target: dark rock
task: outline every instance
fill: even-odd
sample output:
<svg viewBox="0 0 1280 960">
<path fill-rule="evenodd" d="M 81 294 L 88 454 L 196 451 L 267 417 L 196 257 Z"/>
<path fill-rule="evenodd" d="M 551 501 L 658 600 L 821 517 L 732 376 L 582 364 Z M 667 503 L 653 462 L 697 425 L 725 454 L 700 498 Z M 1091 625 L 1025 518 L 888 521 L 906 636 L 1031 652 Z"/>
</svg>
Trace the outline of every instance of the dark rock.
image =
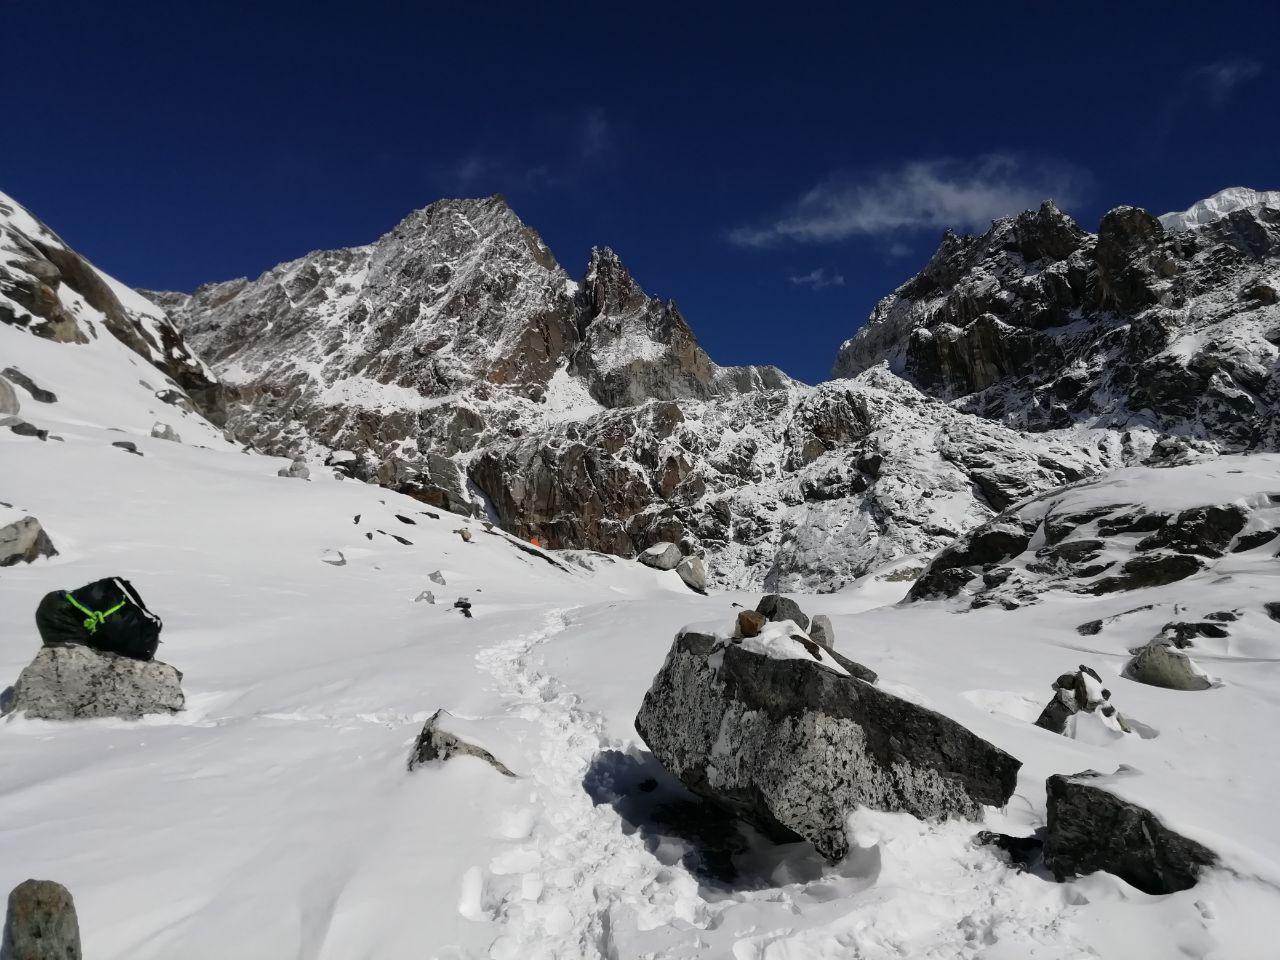
<svg viewBox="0 0 1280 960">
<path fill-rule="evenodd" d="M 1053 684 L 1054 695 L 1034 724 L 1059 735 L 1066 735 L 1072 718 L 1082 712 L 1091 713 L 1099 710 L 1105 718 L 1116 718 L 1116 724 L 1121 732 L 1130 733 L 1130 727 L 1124 717 L 1118 714 L 1110 703 L 1110 691 L 1100 686 L 1101 681 L 1097 671 L 1085 665 L 1080 665 L 1077 671 L 1061 675 Z"/>
<path fill-rule="evenodd" d="M 78 922 L 73 898 L 66 888 L 53 881 L 28 879 L 14 888 L 9 895 L 2 942 L 0 940 L 0 960 L 81 960 L 82 956 Z"/>
<path fill-rule="evenodd" d="M 722 806 L 779 841 L 810 840 L 827 859 L 838 860 L 848 851 L 844 817 L 857 806 L 910 813 L 924 818 L 977 817 L 983 804 L 1004 805 L 1015 787 L 1019 762 L 943 715 L 908 702 L 808 658 L 776 659 L 749 651 L 739 643 L 694 633 L 678 635 L 636 718 L 636 728 L 660 762 L 695 793 Z"/>
<path fill-rule="evenodd" d="M 410 773 L 422 764 L 434 761 L 444 762 L 456 756 L 472 756 L 483 760 L 506 777 L 517 776 L 490 752 L 484 748 L 466 741 L 447 728 L 454 719 L 447 711 L 437 710 L 426 722 L 411 751 L 408 766 Z"/>
<path fill-rule="evenodd" d="M 1160 553 L 1139 556 L 1127 561 L 1116 575 L 1103 578 L 1080 588 L 1085 592 L 1097 595 L 1163 585 L 1179 581 L 1199 572 L 1204 566 L 1195 557 L 1176 553 Z"/>
<path fill-rule="evenodd" d="M 471 602 L 465 597 L 459 597 L 454 604 L 454 608 L 460 610 L 465 618 L 472 618 L 471 610 L 472 606 Z"/>
<path fill-rule="evenodd" d="M 1280 602 L 1268 602 L 1264 604 L 1264 608 L 1269 617 L 1273 620 L 1280 622 Z"/>
<path fill-rule="evenodd" d="M 1 371 L 8 380 L 27 391 L 35 401 L 48 404 L 57 402 L 56 394 L 40 387 L 28 376 L 16 368 L 11 366 Z"/>
<path fill-rule="evenodd" d="M 1042 836 L 1038 834 L 1027 837 L 1017 837 L 990 831 L 980 831 L 974 838 L 975 843 L 982 846 L 992 846 L 1002 851 L 1006 856 L 1008 862 L 1020 872 L 1026 871 L 1042 859 L 1044 841 Z"/>
<path fill-rule="evenodd" d="M 794 600 L 778 594 L 766 594 L 758 603 L 756 611 L 761 614 L 768 620 L 774 622 L 793 621 L 802 630 L 809 630 L 809 618 Z"/>
<path fill-rule="evenodd" d="M 1139 551 L 1165 548 L 1212 558 L 1223 555 L 1231 541 L 1244 527 L 1248 518 L 1246 512 L 1237 505 L 1199 507 L 1183 511 L 1137 545 Z"/>
<path fill-rule="evenodd" d="M 809 636 L 816 642 L 828 648 L 834 649 L 835 645 L 834 629 L 830 618 L 826 615 L 817 615 L 812 618 L 809 627 Z"/>
<path fill-rule="evenodd" d="M 7 422 L 6 424 L 13 433 L 20 436 L 35 437 L 42 441 L 48 440 L 49 432 L 44 429 L 35 427 L 33 424 L 16 418 L 6 418 Z"/>
<path fill-rule="evenodd" d="M 1239 553 L 1254 549 L 1272 542 L 1280 535 L 1280 530 L 1273 529 L 1269 530 L 1260 530 L 1240 535 L 1231 549 L 1231 553 Z"/>
<path fill-rule="evenodd" d="M 416 525 L 417 521 L 413 520 L 414 519 L 398 514 L 394 514 L 395 518 L 401 522 L 405 524 L 412 525 Z"/>
<path fill-rule="evenodd" d="M 1055 775 L 1047 779 L 1048 821 L 1043 862 L 1059 881 L 1103 870 L 1117 876 L 1143 892 L 1154 895 L 1171 893 L 1193 887 L 1201 870 L 1216 864 L 1218 858 L 1211 850 L 1170 830 L 1149 810 L 1122 799 L 1108 789 L 1108 778 L 1092 770 L 1071 776 Z"/>
<path fill-rule="evenodd" d="M 112 717 L 131 719 L 154 713 L 172 713 L 184 709 L 184 697 L 181 687 L 182 674 L 170 665 L 156 660 L 142 661 L 77 645 L 44 646 L 30 664 L 23 669 L 15 685 L 10 709 L 36 719 L 64 720 Z"/>
<path fill-rule="evenodd" d="M 1207 617 L 1205 622 L 1171 622 L 1164 624 L 1159 637 L 1163 641 L 1169 641 L 1179 649 L 1191 646 L 1194 639 L 1203 638 L 1225 639 L 1230 635 L 1228 630 L 1220 624 Z"/>
<path fill-rule="evenodd" d="M 21 562 L 28 563 L 40 558 L 57 556 L 58 552 L 37 519 L 31 516 L 27 516 L 0 527 L 0 567 L 10 566 Z"/>
<path fill-rule="evenodd" d="M 1091 636 L 1099 634 L 1103 628 L 1103 620 L 1097 619 L 1078 625 L 1076 629 L 1079 634 L 1083 636 Z"/>
<path fill-rule="evenodd" d="M 130 453 L 141 456 L 143 455 L 137 448 L 136 444 L 132 441 L 115 441 L 110 445 L 124 450 Z"/>
<path fill-rule="evenodd" d="M 736 620 L 736 636 L 742 638 L 751 638 L 757 636 L 768 622 L 764 615 L 755 611 L 743 610 L 738 613 Z"/>
</svg>

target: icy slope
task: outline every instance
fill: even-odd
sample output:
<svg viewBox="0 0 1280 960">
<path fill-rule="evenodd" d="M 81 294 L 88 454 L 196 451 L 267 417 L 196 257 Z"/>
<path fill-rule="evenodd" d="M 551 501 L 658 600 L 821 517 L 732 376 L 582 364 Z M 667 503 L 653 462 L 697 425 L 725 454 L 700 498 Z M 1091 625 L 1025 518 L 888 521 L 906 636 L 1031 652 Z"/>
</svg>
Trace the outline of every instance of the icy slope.
<svg viewBox="0 0 1280 960">
<path fill-rule="evenodd" d="M 1229 187 L 1195 203 L 1185 211 L 1166 213 L 1158 218 L 1166 230 L 1178 231 L 1198 228 L 1237 211 L 1259 206 L 1280 208 L 1280 191 L 1259 191 L 1244 187 Z"/>
<path fill-rule="evenodd" d="M 1280 706 L 1273 675 L 1280 632 L 1262 605 L 1280 598 L 1271 551 L 1239 552 L 1172 586 L 1099 596 L 1050 591 L 1039 604 L 963 612 L 951 601 L 888 606 L 908 588 L 898 566 L 832 595 L 798 597 L 808 613 L 832 615 L 839 648 L 877 670 L 886 689 L 943 711 L 1025 762 L 1008 811 L 987 811 L 985 827 L 1024 835 L 1043 824 L 1046 775 L 1132 765 L 1127 790 L 1223 857 L 1223 865 L 1186 893 L 1152 898 L 1105 874 L 1062 885 L 1014 870 L 971 838 L 979 826 L 854 812 L 855 853 L 830 868 L 806 845 L 774 847 L 690 799 L 653 761 L 631 728 L 635 712 L 679 625 L 728 618 L 755 594 L 692 595 L 674 575 L 598 554 L 532 554 L 511 539 L 389 491 L 315 471 L 312 482 L 276 477 L 283 459 L 240 453 L 192 415 L 174 422 L 183 444 L 147 437 L 155 397 L 138 384 L 138 358 L 112 339 L 60 345 L 0 326 L 0 353 L 18 358 L 59 400 L 22 411 L 62 441 L 0 433 L 0 497 L 41 518 L 62 555 L 0 573 L 0 679 L 12 679 L 37 650 L 31 612 L 42 593 L 114 572 L 129 576 L 166 623 L 160 656 L 185 672 L 186 713 L 137 723 L 0 720 L 0 890 L 33 875 L 58 879 L 75 893 L 88 955 L 103 960 L 509 958 L 985 958 L 1269 957 L 1280 927 L 1280 831 L 1272 814 Z M 1238 610 L 1228 638 L 1196 655 L 1221 686 L 1190 694 L 1144 686 L 1120 676 L 1128 648 L 1144 642 L 1168 620 Z M 1142 722 L 1145 734 L 1093 742 L 1053 735 L 1032 725 L 1054 677 L 1084 661 L 1100 671 L 1122 712 Z M 1157 504 L 1197 498 L 1216 467 L 1235 491 L 1276 489 L 1280 457 L 1258 456 L 1156 471 L 1128 490 Z M 473 757 L 406 771 L 408 752 L 424 720 L 441 707 L 520 777 L 510 780 Z M 450 606 L 460 595 L 474 603 L 472 620 Z M 137 444 L 141 458 L 109 445 L 123 436 Z M 1097 620 L 1106 625 L 1087 637 L 1075 625 Z"/>
</svg>

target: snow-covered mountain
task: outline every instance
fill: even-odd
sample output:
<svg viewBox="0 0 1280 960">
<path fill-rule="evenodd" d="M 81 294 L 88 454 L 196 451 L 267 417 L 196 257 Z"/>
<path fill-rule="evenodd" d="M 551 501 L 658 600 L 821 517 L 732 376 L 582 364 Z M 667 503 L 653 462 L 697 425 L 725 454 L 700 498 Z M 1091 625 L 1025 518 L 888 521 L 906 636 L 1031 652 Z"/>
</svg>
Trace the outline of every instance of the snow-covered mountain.
<svg viewBox="0 0 1280 960">
<path fill-rule="evenodd" d="M 1244 187 L 1228 187 L 1209 197 L 1199 201 L 1184 211 L 1166 213 L 1158 218 L 1166 230 L 1175 232 L 1193 229 L 1223 218 L 1238 211 L 1261 207 L 1280 208 L 1280 191 L 1259 191 Z"/>
</svg>

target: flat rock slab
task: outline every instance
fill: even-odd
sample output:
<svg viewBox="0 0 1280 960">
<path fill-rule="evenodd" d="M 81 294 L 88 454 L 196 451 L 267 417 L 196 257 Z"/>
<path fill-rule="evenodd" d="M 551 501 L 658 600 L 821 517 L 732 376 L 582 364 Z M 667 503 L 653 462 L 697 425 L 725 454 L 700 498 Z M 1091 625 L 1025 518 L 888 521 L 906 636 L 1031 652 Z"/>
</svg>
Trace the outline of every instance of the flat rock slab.
<svg viewBox="0 0 1280 960">
<path fill-rule="evenodd" d="M 2 940 L 0 944 L 0 960 L 81 960 L 82 954 L 78 922 L 72 896 L 66 888 L 53 881 L 29 879 L 20 884 L 10 893 Z"/>
<path fill-rule="evenodd" d="M 695 793 L 716 803 L 782 842 L 808 839 L 826 857 L 835 862 L 847 853 L 846 817 L 856 806 L 907 812 L 923 818 L 978 817 L 984 804 L 1003 806 L 1014 789 L 1020 762 L 945 716 L 900 699 L 864 681 L 808 658 L 775 658 L 705 634 L 683 631 L 676 639 L 636 718 L 636 729 L 661 763 Z"/>
<path fill-rule="evenodd" d="M 5 707 L 5 712 L 24 713 L 32 719 L 65 720 L 115 717 L 131 719 L 154 713 L 172 713 L 184 709 L 184 697 L 181 687 L 181 673 L 170 665 L 159 661 L 144 661 L 97 651 L 85 646 L 67 644 L 44 647 L 22 672 Z"/>
<path fill-rule="evenodd" d="M 1045 864 L 1059 881 L 1101 870 L 1114 874 L 1147 894 L 1166 894 L 1193 887 L 1201 870 L 1216 863 L 1218 857 L 1209 849 L 1173 831 L 1148 809 L 1120 797 L 1108 788 L 1109 782 L 1127 775 L 1123 769 L 1110 778 L 1090 770 L 1073 776 L 1053 775 L 1047 781 L 1048 827 L 1044 850 Z"/>
</svg>

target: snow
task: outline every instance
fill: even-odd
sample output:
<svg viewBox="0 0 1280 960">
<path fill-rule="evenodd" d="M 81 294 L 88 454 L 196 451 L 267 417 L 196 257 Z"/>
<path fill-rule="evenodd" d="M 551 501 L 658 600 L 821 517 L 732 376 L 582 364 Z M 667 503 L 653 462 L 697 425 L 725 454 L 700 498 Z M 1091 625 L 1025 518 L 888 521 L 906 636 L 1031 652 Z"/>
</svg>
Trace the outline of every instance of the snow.
<svg viewBox="0 0 1280 960">
<path fill-rule="evenodd" d="M 1179 231 L 1195 229 L 1222 218 L 1233 212 L 1257 206 L 1264 206 L 1280 209 L 1280 191 L 1259 191 L 1244 187 L 1229 187 L 1195 203 L 1185 211 L 1167 213 L 1159 217 L 1162 226 L 1168 231 Z"/>
<path fill-rule="evenodd" d="M 981 823 L 924 823 L 904 815 L 850 811 L 851 855 L 828 866 L 806 844 L 774 845 L 693 799 L 655 763 L 631 725 L 644 694 L 683 624 L 709 622 L 723 634 L 758 593 L 692 594 L 670 573 L 591 553 L 531 555 L 506 536 L 386 490 L 315 471 L 310 482 L 276 477 L 282 459 L 242 453 L 207 422 L 156 401 L 159 372 L 108 335 L 84 345 L 55 344 L 0 325 L 0 355 L 59 396 L 52 405 L 24 401 L 21 415 L 63 439 L 43 442 L 0 430 L 0 499 L 40 519 L 61 554 L 0 573 L 0 676 L 11 681 L 38 650 L 31 616 L 42 594 L 112 574 L 127 576 L 165 623 L 160 656 L 183 671 L 188 710 L 138 722 L 0 720 L 0 891 L 32 876 L 60 880 L 74 893 L 87 955 L 99 960 L 433 958 L 653 958 L 760 960 L 1193 957 L 1238 960 L 1271 957 L 1280 931 L 1280 742 L 1270 734 L 1280 723 L 1280 631 L 1263 606 L 1280 598 L 1274 547 L 1225 556 L 1212 570 L 1170 586 L 1095 598 L 1056 591 L 1023 609 L 959 611 L 950 603 L 896 604 L 924 556 L 901 557 L 831 595 L 794 595 L 806 613 L 832 616 L 839 651 L 879 672 L 882 688 L 947 714 L 1024 761 L 1013 800 Z M 1223 863 L 1187 892 L 1153 898 L 1104 873 L 1059 885 L 1037 871 L 1019 873 L 971 839 L 980 828 L 1027 835 L 1045 824 L 1045 777 L 1090 768 L 1108 774 L 1107 785 L 1221 854 Z M 1237 500 L 1280 513 L 1280 456 L 1254 454 L 1173 469 L 1129 469 L 1062 493 L 1074 503 L 1141 502 L 1161 510 Z M 1227 639 L 1198 642 L 1193 654 L 1222 685 L 1189 693 L 1144 686 L 1122 676 L 1130 651 L 1170 622 L 1216 611 L 1238 611 Z M 1083 662 L 1097 670 L 1119 711 L 1145 725 L 1143 736 L 1055 736 L 1031 723 L 1056 677 Z M 438 710 L 520 776 L 511 779 L 469 756 L 407 772 L 408 752 L 425 720 Z M 948 477 L 922 458 L 929 471 L 896 477 L 905 499 Z M 794 654 L 790 624 L 768 627 L 765 655 Z M 717 836 L 736 846 L 731 877 L 708 867 Z M 149 437 L 157 418 L 179 430 L 183 444 Z M 123 435 L 137 443 L 141 458 L 110 446 Z M 450 604 L 467 595 L 475 617 L 465 620 Z M 1104 630 L 1086 638 L 1074 627 L 1097 618 Z M 842 529 L 828 551 L 866 535 Z M 424 588 L 436 591 L 436 605 L 411 602 Z"/>
</svg>

